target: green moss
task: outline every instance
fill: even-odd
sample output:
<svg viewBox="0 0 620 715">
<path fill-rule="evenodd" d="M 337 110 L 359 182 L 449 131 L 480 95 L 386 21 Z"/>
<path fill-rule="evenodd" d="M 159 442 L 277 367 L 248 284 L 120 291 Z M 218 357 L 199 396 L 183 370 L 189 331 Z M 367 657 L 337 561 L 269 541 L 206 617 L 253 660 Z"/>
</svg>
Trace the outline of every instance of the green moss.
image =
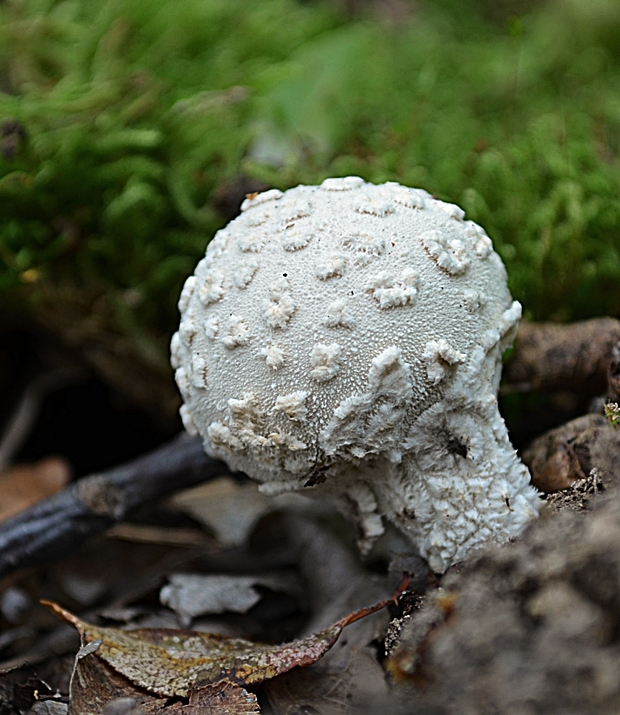
<svg viewBox="0 0 620 715">
<path fill-rule="evenodd" d="M 214 209 L 214 192 L 225 180 L 242 173 L 282 188 L 332 175 L 358 174 L 371 181 L 398 180 L 464 206 L 470 217 L 486 227 L 507 265 L 512 290 L 532 318 L 565 320 L 603 314 L 620 315 L 620 42 L 620 6 L 613 0 L 551 0 L 517 17 L 488 12 L 494 2 L 438 0 L 416 3 L 409 18 L 398 23 L 345 17 L 330 5 L 273 0 L 248 3 L 241 0 L 14 0 L 0 5 L 0 145 L 0 303 L 7 307 L 17 300 L 48 308 L 55 300 L 78 305 L 85 321 L 97 299 L 106 301 L 105 319 L 96 324 L 102 338 L 123 336 L 134 346 L 137 359 L 166 370 L 168 336 L 176 324 L 176 300 L 181 284 L 223 220 Z M 527 7 L 513 2 L 511 12 Z"/>
</svg>

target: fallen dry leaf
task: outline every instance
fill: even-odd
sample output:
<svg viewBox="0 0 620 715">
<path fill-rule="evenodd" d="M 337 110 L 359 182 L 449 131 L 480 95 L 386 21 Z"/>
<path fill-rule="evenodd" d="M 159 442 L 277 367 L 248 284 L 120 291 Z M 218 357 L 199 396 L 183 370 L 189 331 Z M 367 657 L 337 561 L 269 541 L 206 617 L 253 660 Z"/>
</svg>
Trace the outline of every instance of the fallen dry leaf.
<svg viewBox="0 0 620 715">
<path fill-rule="evenodd" d="M 383 638 L 389 619 L 387 612 L 357 623 L 312 669 L 295 669 L 284 675 L 266 683 L 265 692 L 274 715 L 298 715 L 303 712 L 318 715 L 349 715 L 362 712 L 375 713 L 392 712 L 382 707 L 374 707 L 374 698 L 382 699 L 385 675 L 375 656 L 372 644 Z M 350 549 L 324 525 L 297 515 L 287 514 L 280 518 L 287 542 L 291 544 L 302 575 L 307 584 L 307 595 L 313 616 L 305 628 L 305 634 L 319 631 L 345 613 L 384 597 L 388 587 L 385 579 L 364 569 L 355 553 Z M 412 565 L 401 561 L 400 577 Z"/>
<path fill-rule="evenodd" d="M 177 702 L 169 705 L 168 699 L 153 695 L 138 687 L 93 653 L 83 655 L 83 648 L 77 656 L 70 688 L 70 706 L 68 715 L 98 715 L 118 710 L 145 715 L 233 715 L 259 715 L 260 710 L 255 696 L 238 685 L 226 682 L 189 689 L 189 703 Z M 118 704 L 126 706 L 118 708 Z"/>
<path fill-rule="evenodd" d="M 107 704 L 122 698 L 133 698 L 142 713 L 151 712 L 165 700 L 140 690 L 126 678 L 118 673 L 104 661 L 92 654 L 82 656 L 80 651 L 76 658 L 70 686 L 70 700 L 69 715 L 100 715 Z"/>
<path fill-rule="evenodd" d="M 65 458 L 54 456 L 49 456 L 33 464 L 15 466 L 5 471 L 0 472 L 0 521 L 4 520 L 65 487 L 71 479 L 71 467 Z"/>
<path fill-rule="evenodd" d="M 243 687 L 257 685 L 297 667 L 313 664 L 334 645 L 344 627 L 383 608 L 394 600 L 387 599 L 370 607 L 358 610 L 319 632 L 293 642 L 280 645 L 262 645 L 239 639 L 184 630 L 164 629 L 143 629 L 128 631 L 89 625 L 54 603 L 42 601 L 50 610 L 77 629 L 81 637 L 82 647 L 76 659 L 75 690 L 72 682 L 72 699 L 90 698 L 83 690 L 93 689 L 93 660 L 109 666 L 99 672 L 112 669 L 115 676 L 112 682 L 121 683 L 128 681 L 149 694 L 149 703 L 142 703 L 143 711 L 156 712 L 151 696 L 162 698 L 190 697 L 189 708 L 198 697 L 203 712 L 208 712 L 203 702 L 208 696 L 214 704 L 213 713 L 227 712 L 222 704 L 236 697 L 242 709 L 229 709 L 230 714 L 239 715 L 254 712 L 251 697 Z M 78 708 L 72 705 L 71 713 L 93 712 L 83 704 Z M 122 687 L 114 686 L 114 697 L 128 694 Z M 206 685 L 213 686 L 212 690 L 202 690 Z M 90 660 L 85 676 L 83 667 Z M 190 715 L 198 710 L 185 710 Z M 80 679 L 84 687 L 78 690 Z M 201 695 L 196 694 L 200 685 Z"/>
<path fill-rule="evenodd" d="M 243 545 L 261 518 L 275 511 L 286 511 L 304 514 L 324 514 L 331 510 L 319 501 L 297 493 L 289 493 L 276 496 L 265 496 L 258 491 L 258 485 L 254 482 L 241 483 L 229 477 L 222 477 L 181 492 L 172 497 L 170 501 L 171 506 L 194 518 L 213 532 L 221 548 L 232 548 Z"/>
<path fill-rule="evenodd" d="M 297 594 L 300 589 L 299 583 L 288 574 L 271 574 L 251 576 L 224 574 L 181 574 L 171 574 L 168 584 L 160 590 L 160 601 L 178 614 L 181 626 L 189 626 L 193 617 L 208 614 L 218 614 L 226 612 L 245 613 L 260 601 L 262 596 L 255 586 L 263 586 L 275 591 Z"/>
<path fill-rule="evenodd" d="M 176 703 L 166 708 L 166 715 L 258 715 L 260 710 L 256 696 L 237 685 L 226 681 L 212 685 L 198 686 L 189 691 L 189 704 Z M 144 715 L 151 715 L 145 711 Z"/>
</svg>

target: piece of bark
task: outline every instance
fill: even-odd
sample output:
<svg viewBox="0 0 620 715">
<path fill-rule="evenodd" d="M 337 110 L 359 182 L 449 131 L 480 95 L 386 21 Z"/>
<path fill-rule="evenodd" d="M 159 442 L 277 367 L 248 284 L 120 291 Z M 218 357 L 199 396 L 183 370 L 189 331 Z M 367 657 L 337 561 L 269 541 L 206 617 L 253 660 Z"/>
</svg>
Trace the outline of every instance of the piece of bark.
<svg viewBox="0 0 620 715">
<path fill-rule="evenodd" d="M 604 487 L 609 488 L 620 482 L 620 430 L 614 429 L 603 415 L 595 414 L 588 414 L 571 421 L 537 438 L 522 454 L 523 461 L 530 469 L 534 486 L 546 493 L 551 493 L 568 488 L 577 480 L 584 479 L 589 475 L 592 469 L 596 469 Z"/>
<path fill-rule="evenodd" d="M 546 493 L 551 493 L 570 487 L 575 480 L 585 478 L 589 470 L 584 471 L 574 447 L 578 437 L 593 427 L 603 427 L 607 421 L 603 415 L 588 414 L 571 421 L 538 437 L 531 444 L 522 454 L 523 461 L 529 467 L 532 477 L 532 482 L 535 487 Z"/>
<path fill-rule="evenodd" d="M 53 496 L 43 500 L 0 525 L 0 578 L 17 570 L 66 555 L 79 547 L 84 539 L 104 531 L 113 524 L 123 520 L 136 509 L 177 491 L 226 473 L 227 469 L 223 463 L 207 456 L 203 450 L 201 440 L 183 435 L 139 458 L 105 472 L 85 477 Z"/>
<path fill-rule="evenodd" d="M 522 322 L 519 327 L 514 350 L 504 367 L 502 391 L 507 392 L 520 392 L 565 390 L 594 396 L 605 393 L 607 385 L 607 377 L 613 349 L 620 339 L 620 321 L 612 318 L 598 318 L 569 324 Z"/>
</svg>

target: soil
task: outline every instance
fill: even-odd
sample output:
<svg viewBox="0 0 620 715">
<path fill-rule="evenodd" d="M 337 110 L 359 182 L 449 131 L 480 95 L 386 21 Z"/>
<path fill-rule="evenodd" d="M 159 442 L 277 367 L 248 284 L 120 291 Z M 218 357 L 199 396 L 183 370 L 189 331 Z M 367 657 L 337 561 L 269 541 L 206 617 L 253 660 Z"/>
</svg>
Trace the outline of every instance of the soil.
<svg viewBox="0 0 620 715">
<path fill-rule="evenodd" d="M 391 648 L 390 665 L 408 690 L 409 713 L 494 713 L 599 715 L 617 713 L 620 700 L 620 502 L 615 491 L 584 514 L 568 509 L 533 523 L 516 543 L 505 547 L 491 547 L 470 560 L 459 573 L 445 575 L 440 588 L 429 595 L 404 624 L 396 645 Z M 581 484 L 576 490 L 583 493 Z"/>
</svg>

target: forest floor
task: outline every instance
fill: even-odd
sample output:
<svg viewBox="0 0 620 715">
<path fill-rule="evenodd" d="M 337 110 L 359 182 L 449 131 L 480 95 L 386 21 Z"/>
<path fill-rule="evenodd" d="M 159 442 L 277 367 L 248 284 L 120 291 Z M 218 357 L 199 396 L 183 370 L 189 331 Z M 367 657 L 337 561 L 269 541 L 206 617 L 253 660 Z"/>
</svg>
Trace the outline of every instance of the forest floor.
<svg viewBox="0 0 620 715">
<path fill-rule="evenodd" d="M 40 331 L 7 326 L 2 336 L 0 356 L 15 398 L 3 418 L 4 435 L 0 443 L 0 658 L 0 714 L 104 713 L 108 715 L 227 713 L 320 714 L 371 713 L 618 713 L 620 698 L 620 432 L 604 413 L 604 404 L 620 399 L 620 323 L 608 318 L 572 325 L 524 324 L 503 374 L 502 405 L 514 440 L 546 500 L 542 516 L 511 544 L 487 547 L 438 575 L 391 530 L 364 561 L 357 554 L 353 529 L 331 508 L 298 495 L 263 498 L 253 482 L 206 457 L 196 439 L 174 438 L 175 425 L 159 424 L 108 388 L 76 356 L 66 353 Z M 382 602 L 384 607 L 373 614 L 362 610 Z"/>
</svg>

